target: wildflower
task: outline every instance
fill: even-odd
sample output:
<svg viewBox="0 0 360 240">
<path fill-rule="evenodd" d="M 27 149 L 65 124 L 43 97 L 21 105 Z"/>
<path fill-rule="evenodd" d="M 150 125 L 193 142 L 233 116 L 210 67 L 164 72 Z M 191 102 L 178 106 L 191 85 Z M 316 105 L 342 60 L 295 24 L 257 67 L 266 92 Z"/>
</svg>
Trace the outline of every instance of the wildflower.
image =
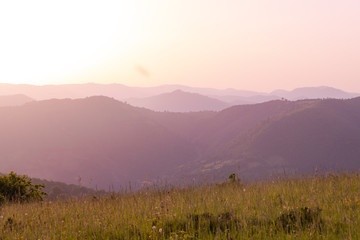
<svg viewBox="0 0 360 240">
<path fill-rule="evenodd" d="M 1 216 L 0 217 L 2 219 L 5 217 Z"/>
<path fill-rule="evenodd" d="M 156 226 L 152 226 L 152 229 L 155 230 L 156 230 Z"/>
<path fill-rule="evenodd" d="M 27 214 L 29 213 L 25 213 L 25 216 L 29 215 Z"/>
<path fill-rule="evenodd" d="M 159 233 L 162 233 L 162 228 L 159 228 Z"/>
<path fill-rule="evenodd" d="M 247 189 L 243 188 L 243 192 L 247 191 L 245 190 Z"/>
</svg>

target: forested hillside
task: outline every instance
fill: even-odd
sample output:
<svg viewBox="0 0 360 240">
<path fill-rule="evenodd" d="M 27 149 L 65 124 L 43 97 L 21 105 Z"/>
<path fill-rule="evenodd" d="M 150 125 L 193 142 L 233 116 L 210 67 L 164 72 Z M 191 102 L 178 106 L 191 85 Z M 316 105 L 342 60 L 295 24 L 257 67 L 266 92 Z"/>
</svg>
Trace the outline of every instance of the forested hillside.
<svg viewBox="0 0 360 240">
<path fill-rule="evenodd" d="M 244 179 L 257 179 L 281 172 L 302 174 L 311 172 L 318 167 L 321 171 L 334 170 L 358 170 L 360 166 L 358 158 L 360 154 L 360 98 L 345 100 L 329 99 L 325 100 L 275 101 L 260 104 L 236 106 L 217 112 L 170 113 L 166 112 L 155 112 L 142 108 L 137 108 L 107 97 L 92 97 L 83 99 L 48 100 L 29 103 L 18 107 L 0 107 L 0 144 L 1 172 L 8 172 L 13 170 L 19 173 L 51 180 L 77 183 L 80 177 L 83 185 L 101 189 L 120 188 L 130 183 L 138 187 L 145 182 L 174 182 L 178 184 L 203 178 L 224 179 L 229 173 L 238 171 Z"/>
</svg>

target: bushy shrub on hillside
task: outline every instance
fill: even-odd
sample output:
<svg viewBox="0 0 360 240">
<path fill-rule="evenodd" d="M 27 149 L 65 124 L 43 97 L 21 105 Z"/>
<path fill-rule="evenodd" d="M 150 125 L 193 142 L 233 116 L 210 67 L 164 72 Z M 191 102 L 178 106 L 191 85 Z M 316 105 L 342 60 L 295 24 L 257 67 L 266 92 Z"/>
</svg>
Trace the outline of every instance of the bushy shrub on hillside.
<svg viewBox="0 0 360 240">
<path fill-rule="evenodd" d="M 43 200 L 43 196 L 47 194 L 41 190 L 46 186 L 40 184 L 33 184 L 31 179 L 27 175 L 20 176 L 13 172 L 11 172 L 8 175 L 0 176 L 0 204 L 7 202 L 18 202 L 41 201 Z"/>
</svg>

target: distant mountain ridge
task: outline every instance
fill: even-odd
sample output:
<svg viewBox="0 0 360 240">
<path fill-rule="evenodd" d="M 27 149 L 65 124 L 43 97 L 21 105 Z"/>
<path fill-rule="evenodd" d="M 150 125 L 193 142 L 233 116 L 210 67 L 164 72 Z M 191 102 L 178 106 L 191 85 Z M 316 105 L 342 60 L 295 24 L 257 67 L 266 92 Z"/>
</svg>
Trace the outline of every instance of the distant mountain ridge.
<svg viewBox="0 0 360 240">
<path fill-rule="evenodd" d="M 159 111 L 184 112 L 209 111 L 216 111 L 223 110 L 231 105 L 216 99 L 212 98 L 195 93 L 191 93 L 185 92 L 181 90 L 177 90 L 170 93 L 166 93 L 151 97 L 145 98 L 134 98 L 126 99 L 126 102 L 134 106 L 147 108 L 152 110 Z"/>
<path fill-rule="evenodd" d="M 309 87 L 297 88 L 291 91 L 279 90 L 274 91 L 269 94 L 279 96 L 290 100 L 309 99 L 329 98 L 342 99 L 347 99 L 356 97 L 360 96 L 360 94 L 356 93 L 349 93 L 342 90 L 330 87 L 324 86 L 320 86 L 322 87 Z"/>
<path fill-rule="evenodd" d="M 298 88 L 291 91 L 277 90 L 269 93 L 232 89 L 219 89 L 192 87 L 180 85 L 164 85 L 152 87 L 132 87 L 121 84 L 97 84 L 93 83 L 81 84 L 47 85 L 40 86 L 24 84 L 14 84 L 0 83 L 0 95 L 7 95 L 24 94 L 36 100 L 43 100 L 55 98 L 63 99 L 64 98 L 81 98 L 93 96 L 105 96 L 117 99 L 123 101 L 129 98 L 146 98 L 179 90 L 191 93 L 196 93 L 220 100 L 229 103 L 237 102 L 240 103 L 251 104 L 283 98 L 293 100 L 315 98 L 352 98 L 360 95 L 359 93 L 350 93 L 337 89 L 329 87 L 316 87 Z"/>
<path fill-rule="evenodd" d="M 164 85 L 152 87 L 132 87 L 121 84 L 99 84 L 95 83 L 77 84 L 49 85 L 41 85 L 43 86 L 24 84 L 16 84 L 0 83 L 0 95 L 19 94 L 24 94 L 38 100 L 43 100 L 55 98 L 61 99 L 66 98 L 81 98 L 101 95 L 117 99 L 118 100 L 124 100 L 130 98 L 144 98 L 171 92 L 178 90 L 183 90 L 181 91 L 196 93 L 208 96 L 217 95 L 217 96 L 228 95 L 246 96 L 261 95 L 261 93 L 250 91 L 231 89 L 222 89 L 224 90 L 209 88 L 190 87 L 181 85 Z"/>
<path fill-rule="evenodd" d="M 326 99 L 290 101 L 278 100 L 258 104 L 234 106 L 218 112 L 200 112 L 184 113 L 156 112 L 132 106 L 107 97 L 92 97 L 83 99 L 48 100 L 32 102 L 22 106 L 0 108 L 0 155 L 2 172 L 14 171 L 36 177 L 76 184 L 80 176 L 84 185 L 106 190 L 110 187 L 119 188 L 130 181 L 140 186 L 143 181 L 154 181 L 185 182 L 205 176 L 216 179 L 223 179 L 230 173 L 240 171 L 241 176 L 246 179 L 264 178 L 280 171 L 295 172 L 299 174 L 312 172 L 315 167 L 323 169 L 338 169 L 356 171 L 360 169 L 360 98 L 346 100 Z"/>
<path fill-rule="evenodd" d="M 0 107 L 9 106 L 19 106 L 29 102 L 31 102 L 35 100 L 25 95 L 21 94 L 17 94 L 15 95 L 8 95 L 0 96 Z"/>
</svg>

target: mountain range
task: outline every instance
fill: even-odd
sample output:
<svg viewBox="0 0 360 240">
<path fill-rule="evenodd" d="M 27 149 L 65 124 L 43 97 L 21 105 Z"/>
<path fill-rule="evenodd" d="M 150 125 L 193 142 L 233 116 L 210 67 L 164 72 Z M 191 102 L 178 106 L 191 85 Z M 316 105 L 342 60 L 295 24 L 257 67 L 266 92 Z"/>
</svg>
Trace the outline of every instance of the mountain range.
<svg viewBox="0 0 360 240">
<path fill-rule="evenodd" d="M 222 110 L 232 105 L 217 99 L 195 93 L 191 93 L 180 90 L 175 91 L 170 93 L 166 93 L 146 98 L 130 98 L 125 101 L 134 106 L 142 107 L 157 111 L 185 112 L 206 111 L 217 111 Z"/>
<path fill-rule="evenodd" d="M 319 87 L 309 87 L 297 88 L 291 91 L 280 90 L 276 90 L 270 93 L 270 95 L 280 96 L 280 97 L 291 100 L 307 99 L 328 98 L 343 99 L 347 99 L 356 97 L 360 96 L 358 93 L 350 93 L 339 89 L 323 86 Z"/>
<path fill-rule="evenodd" d="M 80 178 L 83 185 L 104 189 L 113 188 L 118 189 L 130 182 L 139 186 L 145 181 L 149 182 L 160 181 L 178 183 L 207 178 L 213 180 L 223 179 L 232 172 L 239 172 L 241 177 L 248 180 L 265 178 L 283 171 L 300 174 L 313 172 L 316 167 L 322 170 L 359 170 L 360 164 L 360 98 L 343 100 L 337 99 L 316 99 L 292 101 L 276 100 L 258 104 L 233 106 L 217 112 L 209 111 L 181 113 L 152 111 L 144 108 L 135 107 L 112 98 L 100 96 L 80 99 L 56 99 L 30 102 L 21 106 L 0 108 L 0 146 L 1 172 L 14 171 L 31 176 L 70 183 L 78 183 Z"/>
<path fill-rule="evenodd" d="M 84 84 L 46 85 L 42 86 L 19 84 L 10 84 L 0 83 L 0 96 L 9 94 L 29 98 L 22 100 L 21 104 L 32 100 L 63 99 L 68 98 L 72 99 L 89 97 L 94 96 L 107 96 L 118 100 L 127 102 L 134 106 L 144 107 L 156 111 L 186 112 L 211 110 L 216 111 L 222 110 L 228 107 L 238 105 L 253 104 L 282 99 L 292 100 L 309 99 L 323 99 L 327 98 L 346 99 L 352 98 L 360 96 L 358 93 L 351 93 L 329 87 L 314 87 L 298 88 L 291 91 L 281 90 L 277 90 L 269 93 L 232 89 L 219 89 L 190 87 L 181 85 L 165 85 L 153 87 L 131 87 L 120 84 L 96 84 L 92 83 Z M 10 96 L 0 97 L 0 106 L 11 106 L 13 101 L 6 101 L 2 98 Z"/>
<path fill-rule="evenodd" d="M 61 99 L 66 98 L 81 98 L 100 95 L 114 98 L 118 100 L 124 100 L 130 98 L 144 98 L 166 93 L 172 92 L 176 90 L 181 90 L 186 92 L 197 93 L 208 96 L 226 96 L 230 95 L 235 96 L 248 96 L 259 95 L 259 92 L 231 89 L 226 89 L 222 90 L 209 88 L 198 88 L 179 85 L 164 85 L 153 87 L 132 87 L 120 84 L 97 84 L 95 83 L 79 84 L 49 85 L 40 85 L 16 84 L 0 83 L 0 95 L 8 95 L 23 94 L 37 100 L 45 100 L 55 98 Z"/>
</svg>

